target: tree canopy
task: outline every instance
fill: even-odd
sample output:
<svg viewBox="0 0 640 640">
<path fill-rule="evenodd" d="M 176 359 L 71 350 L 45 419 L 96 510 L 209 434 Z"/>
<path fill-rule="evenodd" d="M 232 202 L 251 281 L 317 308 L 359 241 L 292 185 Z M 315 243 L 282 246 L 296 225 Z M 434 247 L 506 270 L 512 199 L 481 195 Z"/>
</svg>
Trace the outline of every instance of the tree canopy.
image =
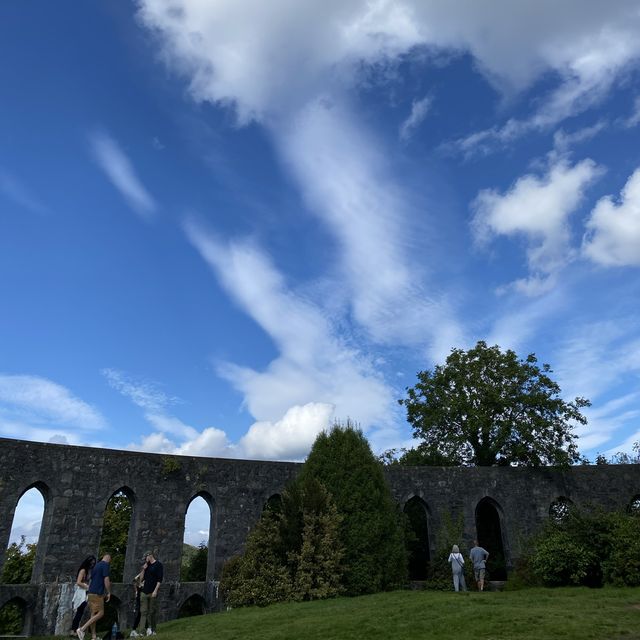
<svg viewBox="0 0 640 640">
<path fill-rule="evenodd" d="M 5 561 L 0 582 L 7 584 L 26 584 L 30 582 L 37 547 L 35 543 L 26 543 L 25 536 L 21 536 L 21 541 L 18 543 L 14 542 L 7 548 Z"/>
<path fill-rule="evenodd" d="M 417 374 L 418 382 L 414 387 L 407 388 L 407 397 L 398 401 L 406 407 L 408 421 L 412 425 L 414 437 L 422 441 L 417 447 L 405 453 L 401 461 L 405 464 L 464 465 L 492 466 L 497 465 L 566 465 L 579 461 L 574 425 L 588 422 L 579 409 L 590 406 L 589 400 L 579 397 L 569 402 L 562 399 L 560 386 L 548 375 L 553 372 L 548 364 L 539 365 L 534 353 L 521 360 L 513 350 L 502 351 L 498 345 L 489 347 L 484 341 L 480 341 L 471 350 L 453 349 L 444 364 Z"/>
</svg>

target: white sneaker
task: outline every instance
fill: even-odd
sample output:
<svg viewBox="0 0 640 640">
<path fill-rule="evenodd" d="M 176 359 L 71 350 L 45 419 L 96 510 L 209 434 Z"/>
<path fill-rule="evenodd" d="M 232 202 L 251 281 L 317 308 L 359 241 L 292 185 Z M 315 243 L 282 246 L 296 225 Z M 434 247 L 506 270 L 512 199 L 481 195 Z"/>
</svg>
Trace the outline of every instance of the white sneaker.
<svg viewBox="0 0 640 640">
<path fill-rule="evenodd" d="M 85 633 L 86 632 L 79 628 L 78 628 L 76 632 L 77 636 L 78 636 L 79 640 L 84 640 Z"/>
<path fill-rule="evenodd" d="M 151 628 L 148 628 L 146 632 L 146 636 L 149 636 L 153 635 L 153 632 Z"/>
<path fill-rule="evenodd" d="M 140 637 L 140 635 L 135 629 L 133 630 L 132 630 L 129 637 L 132 638 Z"/>
</svg>

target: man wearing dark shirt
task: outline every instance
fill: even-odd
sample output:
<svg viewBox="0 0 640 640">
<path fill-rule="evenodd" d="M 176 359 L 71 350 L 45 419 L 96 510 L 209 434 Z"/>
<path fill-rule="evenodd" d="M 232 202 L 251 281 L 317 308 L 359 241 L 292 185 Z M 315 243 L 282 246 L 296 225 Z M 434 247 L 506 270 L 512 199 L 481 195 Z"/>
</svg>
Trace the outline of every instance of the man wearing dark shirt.
<svg viewBox="0 0 640 640">
<path fill-rule="evenodd" d="M 77 629 L 77 635 L 80 640 L 84 640 L 85 632 L 88 627 L 91 627 L 91 634 L 92 640 L 96 640 L 96 622 L 104 616 L 104 603 L 109 601 L 111 585 L 109 576 L 110 574 L 110 564 L 111 558 L 110 554 L 105 554 L 100 562 L 96 564 L 91 573 L 91 577 L 88 590 L 88 604 L 90 611 L 90 618 L 86 623 Z"/>
<path fill-rule="evenodd" d="M 154 552 L 150 551 L 145 554 L 145 560 L 147 563 L 147 567 L 145 571 L 141 597 L 141 607 L 140 605 L 142 628 L 147 628 L 146 635 L 156 635 L 157 597 L 163 578 L 163 566 L 156 558 Z"/>
</svg>

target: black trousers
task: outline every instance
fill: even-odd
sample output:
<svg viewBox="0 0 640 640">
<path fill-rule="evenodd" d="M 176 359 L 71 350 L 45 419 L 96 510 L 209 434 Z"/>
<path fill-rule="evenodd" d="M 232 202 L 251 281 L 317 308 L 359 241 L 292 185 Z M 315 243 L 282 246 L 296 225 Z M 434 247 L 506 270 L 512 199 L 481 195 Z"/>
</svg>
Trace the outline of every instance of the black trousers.
<svg viewBox="0 0 640 640">
<path fill-rule="evenodd" d="M 140 608 L 140 590 L 138 590 L 136 595 L 134 611 L 135 611 L 134 623 L 132 628 L 136 631 L 140 622 L 141 613 Z"/>
<path fill-rule="evenodd" d="M 76 631 L 80 625 L 80 622 L 87 605 L 86 599 L 78 608 L 74 616 L 71 630 Z"/>
</svg>

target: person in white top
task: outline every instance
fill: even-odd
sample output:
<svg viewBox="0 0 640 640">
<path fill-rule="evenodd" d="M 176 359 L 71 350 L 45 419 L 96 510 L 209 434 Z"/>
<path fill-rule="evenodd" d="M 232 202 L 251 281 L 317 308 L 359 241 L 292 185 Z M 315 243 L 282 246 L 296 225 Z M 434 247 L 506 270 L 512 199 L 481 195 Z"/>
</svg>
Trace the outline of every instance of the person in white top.
<svg viewBox="0 0 640 640">
<path fill-rule="evenodd" d="M 464 574 L 464 559 L 461 553 L 460 553 L 458 545 L 454 545 L 447 561 L 451 564 L 453 579 L 454 589 L 457 593 L 461 589 L 466 592 L 467 590 Z"/>
</svg>

